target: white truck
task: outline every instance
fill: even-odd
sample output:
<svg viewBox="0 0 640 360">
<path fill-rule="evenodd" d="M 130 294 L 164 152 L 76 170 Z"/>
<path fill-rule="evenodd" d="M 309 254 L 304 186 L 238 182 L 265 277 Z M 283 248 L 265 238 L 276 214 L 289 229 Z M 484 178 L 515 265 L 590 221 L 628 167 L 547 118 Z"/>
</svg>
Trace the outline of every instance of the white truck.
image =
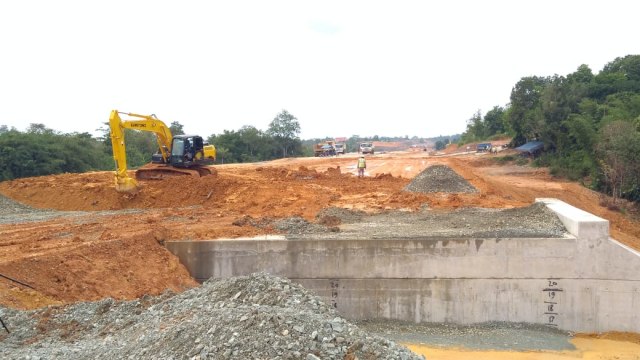
<svg viewBox="0 0 640 360">
<path fill-rule="evenodd" d="M 359 146 L 358 152 L 364 154 L 374 154 L 374 146 L 372 142 L 362 142 L 364 143 L 360 143 Z"/>
</svg>

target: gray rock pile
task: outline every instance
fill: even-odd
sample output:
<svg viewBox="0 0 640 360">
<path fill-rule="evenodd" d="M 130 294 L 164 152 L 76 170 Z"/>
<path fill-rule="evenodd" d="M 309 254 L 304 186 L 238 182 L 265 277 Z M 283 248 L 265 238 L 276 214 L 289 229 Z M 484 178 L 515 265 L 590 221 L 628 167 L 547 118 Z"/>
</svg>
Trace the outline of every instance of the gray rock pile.
<svg viewBox="0 0 640 360">
<path fill-rule="evenodd" d="M 37 210 L 23 204 L 17 202 L 0 194 L 0 216 L 4 215 L 20 213 L 33 212 Z"/>
<path fill-rule="evenodd" d="M 423 239 L 428 237 L 439 238 L 454 238 L 458 237 L 477 238 L 500 238 L 504 239 L 533 237 L 552 238 L 563 237 L 566 233 L 566 229 L 555 213 L 550 210 L 542 203 L 536 203 L 522 208 L 504 209 L 462 208 L 445 212 L 424 209 L 418 212 L 410 212 L 399 210 L 386 211 L 376 214 L 364 215 L 348 210 L 330 211 L 342 224 L 339 232 L 288 234 L 287 238 L 292 240 L 297 239 L 371 239 L 416 238 Z M 351 221 L 357 217 L 360 221 Z"/>
<path fill-rule="evenodd" d="M 365 212 L 358 210 L 356 210 L 334 207 L 323 208 L 317 215 L 315 219 L 319 221 L 325 218 L 332 218 L 334 217 L 339 219 L 341 223 L 356 223 L 362 221 L 363 218 L 367 216 Z"/>
<path fill-rule="evenodd" d="M 279 219 L 265 218 L 255 219 L 248 215 L 245 215 L 233 221 L 232 224 L 236 226 L 252 226 L 263 229 L 275 229 L 281 232 L 288 234 L 319 233 L 328 232 L 336 232 L 340 230 L 336 225 L 340 223 L 333 223 L 322 220 L 328 220 L 325 218 L 319 218 L 317 223 L 311 223 L 301 217 L 297 216 L 290 217 Z M 335 221 L 339 221 L 337 217 Z"/>
<path fill-rule="evenodd" d="M 250 276 L 208 281 L 201 286 L 179 294 L 166 294 L 155 297 L 148 296 L 135 301 L 117 302 L 111 299 L 94 302 L 79 303 L 64 307 L 24 311 L 0 308 L 0 315 L 11 332 L 0 335 L 0 358 L 9 359 L 267 359 L 422 359 L 405 348 L 383 338 L 370 335 L 340 317 L 335 310 L 301 287 L 285 279 L 263 274 L 254 274 Z"/>
<path fill-rule="evenodd" d="M 140 213 L 144 211 L 140 209 L 128 209 L 113 211 L 96 211 L 92 212 L 78 211 L 60 211 L 48 209 L 39 209 L 20 203 L 0 194 L 0 224 L 6 224 L 30 222 L 45 221 L 56 218 L 63 217 L 74 217 L 76 218 L 86 216 L 110 216 L 115 214 L 136 213 Z"/>
<path fill-rule="evenodd" d="M 292 217 L 280 219 L 274 222 L 274 228 L 285 233 L 290 234 L 315 233 L 321 233 L 331 231 L 331 228 L 321 224 L 317 224 L 311 223 L 300 217 L 296 216 Z"/>
<path fill-rule="evenodd" d="M 3 224 L 19 222 L 47 220 L 51 218 L 62 216 L 64 213 L 51 210 L 36 209 L 26 205 L 22 204 L 0 194 L 0 224 Z"/>
<path fill-rule="evenodd" d="M 405 187 L 405 191 L 413 192 L 432 193 L 436 192 L 455 193 L 474 193 L 478 191 L 463 178 L 449 167 L 444 165 L 434 165 L 425 169 L 419 174 Z"/>
</svg>

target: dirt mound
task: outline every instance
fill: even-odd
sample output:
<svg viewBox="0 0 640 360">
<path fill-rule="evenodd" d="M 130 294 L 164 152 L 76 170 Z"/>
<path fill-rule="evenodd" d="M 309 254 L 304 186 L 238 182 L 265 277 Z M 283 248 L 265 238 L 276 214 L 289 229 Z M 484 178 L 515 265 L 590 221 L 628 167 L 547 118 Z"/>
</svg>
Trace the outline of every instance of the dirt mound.
<svg viewBox="0 0 640 360">
<path fill-rule="evenodd" d="M 250 276 L 208 281 L 200 287 L 176 295 L 168 294 L 157 297 L 146 297 L 132 302 L 116 302 L 111 299 L 90 303 L 82 303 L 60 308 L 51 308 L 28 312 L 0 308 L 0 312 L 11 333 L 0 335 L 3 345 L 0 349 L 0 358 L 81 358 L 85 359 L 128 358 L 169 358 L 306 359 L 422 359 L 407 349 L 383 338 L 371 335 L 339 317 L 336 311 L 320 299 L 288 280 L 259 273 Z"/>
<path fill-rule="evenodd" d="M 337 168 L 333 168 L 331 167 L 327 168 L 326 173 L 329 176 L 338 176 L 342 174 L 340 166 L 335 167 Z"/>
<path fill-rule="evenodd" d="M 339 231 L 337 227 L 328 227 L 324 225 L 311 223 L 300 217 L 291 217 L 275 221 L 274 226 L 277 230 L 290 234 L 313 233 L 321 233 L 331 231 Z"/>
<path fill-rule="evenodd" d="M 393 175 L 391 174 L 386 173 L 382 173 L 380 174 L 376 174 L 374 177 L 374 179 L 379 180 L 393 179 Z"/>
<path fill-rule="evenodd" d="M 317 216 L 318 221 L 326 218 L 331 219 L 335 219 L 336 225 L 343 223 L 352 223 L 360 221 L 367 214 L 362 211 L 333 207 L 330 207 L 322 210 Z"/>
<path fill-rule="evenodd" d="M 414 192 L 431 193 L 441 192 L 450 193 L 474 193 L 479 191 L 449 167 L 445 165 L 434 165 L 427 168 L 412 180 L 410 184 L 405 187 L 406 191 Z"/>
<path fill-rule="evenodd" d="M 166 289 L 181 291 L 197 284 L 178 260 L 157 242 L 164 236 L 162 227 L 139 232 L 133 227 L 130 234 L 120 233 L 116 236 L 107 229 L 95 231 L 97 220 L 107 220 L 108 218 L 98 219 L 94 216 L 75 219 L 76 225 L 64 227 L 62 223 L 41 224 L 37 229 L 30 228 L 26 236 L 18 229 L 7 236 L 7 250 L 17 252 L 12 255 L 3 252 L 0 264 L 0 273 L 10 276 L 29 285 L 38 292 L 49 298 L 64 302 L 71 302 L 80 299 L 95 300 L 110 296 L 122 299 L 129 299 L 149 294 L 158 294 Z M 34 243 L 25 240 L 34 235 L 39 241 Z M 54 231 L 43 231 L 46 226 Z"/>
</svg>

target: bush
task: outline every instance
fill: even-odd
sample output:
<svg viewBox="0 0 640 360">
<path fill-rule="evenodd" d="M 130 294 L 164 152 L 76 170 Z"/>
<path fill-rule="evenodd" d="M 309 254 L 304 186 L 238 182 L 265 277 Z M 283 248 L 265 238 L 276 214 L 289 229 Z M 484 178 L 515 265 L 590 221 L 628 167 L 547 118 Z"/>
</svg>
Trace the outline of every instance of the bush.
<svg viewBox="0 0 640 360">
<path fill-rule="evenodd" d="M 584 151 L 577 151 L 562 157 L 549 158 L 551 174 L 557 176 L 565 177 L 573 181 L 581 180 L 586 177 L 591 176 L 597 169 L 596 163 L 588 153 Z"/>
<path fill-rule="evenodd" d="M 506 156 L 494 157 L 490 158 L 495 162 L 499 164 L 505 164 L 516 160 L 516 157 L 513 155 L 504 155 Z"/>
</svg>

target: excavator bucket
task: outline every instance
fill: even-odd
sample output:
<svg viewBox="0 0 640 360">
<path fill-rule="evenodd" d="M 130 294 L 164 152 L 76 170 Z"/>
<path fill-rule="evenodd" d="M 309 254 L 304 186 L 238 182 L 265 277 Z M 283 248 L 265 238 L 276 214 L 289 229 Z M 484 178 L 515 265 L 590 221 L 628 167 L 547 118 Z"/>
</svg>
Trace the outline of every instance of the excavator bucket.
<svg viewBox="0 0 640 360">
<path fill-rule="evenodd" d="M 127 193 L 134 193 L 138 191 L 138 185 L 136 180 L 132 178 L 127 177 L 125 178 L 120 178 L 120 179 L 116 177 L 115 181 L 116 189 L 118 192 Z"/>
</svg>

